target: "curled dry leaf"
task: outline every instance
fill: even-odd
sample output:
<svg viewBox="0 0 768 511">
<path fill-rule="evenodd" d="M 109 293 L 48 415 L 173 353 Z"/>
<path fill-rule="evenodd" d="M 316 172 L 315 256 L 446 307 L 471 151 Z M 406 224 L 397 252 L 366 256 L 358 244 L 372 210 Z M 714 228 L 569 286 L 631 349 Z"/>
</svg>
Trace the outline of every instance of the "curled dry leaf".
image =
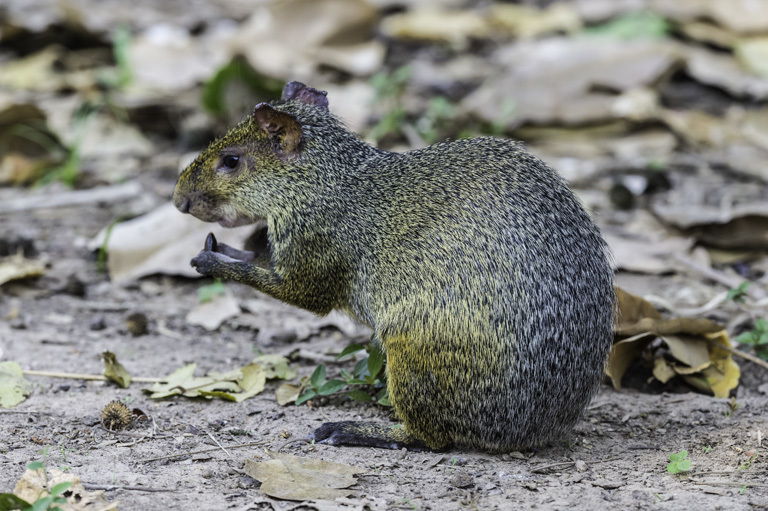
<svg viewBox="0 0 768 511">
<path fill-rule="evenodd" d="M 45 272 L 45 264 L 40 261 L 26 258 L 20 253 L 15 255 L 0 259 L 0 285 L 13 280 L 42 276 Z"/>
<path fill-rule="evenodd" d="M 246 474 L 262 482 L 261 491 L 272 497 L 289 500 L 332 500 L 339 497 L 345 497 L 353 493 L 348 487 L 358 483 L 354 476 L 365 472 L 365 470 L 349 465 L 302 457 L 266 450 L 266 454 L 273 459 L 263 462 L 259 462 L 252 460 L 246 460 L 245 470 Z"/>
<path fill-rule="evenodd" d="M 664 384 L 677 374 L 683 376 L 687 382 L 702 392 L 712 393 L 717 397 L 726 397 L 738 384 L 740 369 L 726 349 L 731 346 L 723 327 L 707 319 L 699 318 L 678 318 L 664 319 L 653 305 L 639 297 L 617 288 L 619 322 L 615 330 L 616 341 L 611 352 L 606 372 L 616 389 L 620 388 L 623 375 L 636 358 L 658 337 L 665 343 L 672 361 L 665 359 L 659 353 L 654 359 L 653 375 Z"/>
<path fill-rule="evenodd" d="M 132 380 L 131 376 L 124 366 L 118 362 L 114 353 L 108 351 L 102 352 L 102 357 L 105 366 L 104 373 L 105 377 L 117 384 L 123 388 L 128 388 Z"/>
</svg>

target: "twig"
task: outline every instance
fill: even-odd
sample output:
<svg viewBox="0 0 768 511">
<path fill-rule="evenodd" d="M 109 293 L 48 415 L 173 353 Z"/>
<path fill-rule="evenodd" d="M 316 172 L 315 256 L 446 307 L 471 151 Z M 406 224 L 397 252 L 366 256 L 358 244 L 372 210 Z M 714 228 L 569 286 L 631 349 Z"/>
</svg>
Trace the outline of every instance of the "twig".
<svg viewBox="0 0 768 511">
<path fill-rule="evenodd" d="M 768 484 L 760 483 L 752 483 L 740 481 L 694 481 L 694 484 L 699 485 L 724 486 L 742 486 L 757 488 L 768 488 Z"/>
<path fill-rule="evenodd" d="M 728 275 L 711 268 L 707 267 L 696 262 L 691 259 L 680 254 L 675 254 L 675 259 L 689 269 L 694 271 L 714 281 L 724 285 L 730 289 L 737 288 L 745 279 Z M 761 300 L 766 298 L 766 292 L 752 283 L 745 293 L 755 300 Z"/>
<path fill-rule="evenodd" d="M 719 343 L 713 340 L 709 340 L 709 344 L 718 348 L 725 350 L 734 355 L 741 357 L 754 363 L 768 370 L 768 362 L 765 361 L 753 355 Z"/>
<path fill-rule="evenodd" d="M 220 447 L 215 447 L 206 449 L 195 451 L 180 453 L 169 455 L 146 459 L 141 462 L 145 463 L 162 460 L 205 453 L 220 450 Z M 269 442 L 264 440 L 263 441 L 247 443 L 243 444 L 239 444 L 226 447 L 229 449 L 234 449 L 255 446 L 263 445 Z"/>
<path fill-rule="evenodd" d="M 221 450 L 225 452 L 229 458 L 234 460 L 234 459 L 231 453 L 225 448 L 221 444 L 209 431 L 205 431 L 211 439 L 221 448 Z"/>
<path fill-rule="evenodd" d="M 103 375 L 88 374 L 70 373 L 44 371 L 28 370 L 23 370 L 24 375 L 49 377 L 67 379 L 89 380 L 96 381 L 111 381 Z M 143 383 L 156 383 L 163 380 L 161 378 L 141 377 L 132 377 L 132 382 Z"/>
<path fill-rule="evenodd" d="M 94 188 L 92 189 L 43 194 L 13 199 L 6 199 L 0 202 L 0 213 L 9 213 L 40 209 L 46 209 L 64 207 L 79 206 L 98 202 L 113 203 L 130 199 L 139 196 L 142 192 L 141 186 L 136 182 L 129 182 L 124 184 Z"/>
<path fill-rule="evenodd" d="M 131 486 L 109 485 L 103 485 L 83 483 L 84 488 L 91 491 L 94 490 L 110 491 L 119 490 L 140 491 L 149 492 L 174 492 L 179 490 L 172 488 L 155 488 L 139 486 Z"/>
<path fill-rule="evenodd" d="M 275 452 L 279 452 L 284 448 L 294 443 L 310 443 L 311 441 L 310 439 L 304 438 L 296 438 L 289 440 L 284 443 L 275 450 Z"/>
</svg>

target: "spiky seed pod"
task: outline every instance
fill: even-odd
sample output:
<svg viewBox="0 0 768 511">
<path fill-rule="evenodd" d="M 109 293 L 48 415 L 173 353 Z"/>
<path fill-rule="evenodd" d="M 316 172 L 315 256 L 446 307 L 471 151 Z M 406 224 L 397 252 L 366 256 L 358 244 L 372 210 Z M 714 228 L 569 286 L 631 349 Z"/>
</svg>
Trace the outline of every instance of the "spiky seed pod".
<svg viewBox="0 0 768 511">
<path fill-rule="evenodd" d="M 110 431 L 118 431 L 126 428 L 131 424 L 133 417 L 131 410 L 123 403 L 114 399 L 104 407 L 101 412 L 101 423 L 104 428 Z"/>
</svg>

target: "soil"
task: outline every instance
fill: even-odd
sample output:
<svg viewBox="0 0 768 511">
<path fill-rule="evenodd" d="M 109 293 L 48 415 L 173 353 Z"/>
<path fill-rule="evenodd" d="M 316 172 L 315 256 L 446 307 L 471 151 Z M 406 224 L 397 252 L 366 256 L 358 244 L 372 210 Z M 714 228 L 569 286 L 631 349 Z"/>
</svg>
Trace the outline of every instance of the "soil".
<svg viewBox="0 0 768 511">
<path fill-rule="evenodd" d="M 278 383 L 269 383 L 267 391 L 242 403 L 175 398 L 151 401 L 138 383 L 123 391 L 111 383 L 29 376 L 35 392 L 16 408 L 0 411 L 0 491 L 11 491 L 31 460 L 74 472 L 91 488 L 107 488 L 106 495 L 122 509 L 283 509 L 718 509 L 729 510 L 768 509 L 768 480 L 763 448 L 768 430 L 768 379 L 765 370 L 742 364 L 743 378 L 735 400 L 721 400 L 690 392 L 650 394 L 630 389 L 616 391 L 605 384 L 569 438 L 556 445 L 525 452 L 497 455 L 453 449 L 439 453 L 311 445 L 301 440 L 324 421 L 366 419 L 391 421 L 389 409 L 335 398 L 313 402 L 311 406 L 278 406 L 273 393 Z M 215 333 L 185 324 L 185 314 L 197 304 L 200 281 L 156 276 L 127 287 L 114 286 L 97 268 L 96 257 L 85 244 L 125 206 L 104 204 L 0 216 L 4 241 L 33 250 L 49 261 L 48 273 L 40 279 L 4 285 L 0 300 L 0 347 L 2 359 L 17 361 L 24 369 L 101 374 L 100 352 L 113 351 L 134 376 L 162 376 L 189 362 L 198 363 L 198 373 L 229 370 L 247 364 L 258 350 L 269 353 L 303 352 L 296 364 L 300 375 L 309 375 L 318 362 L 305 354 L 338 352 L 352 340 L 330 326 L 304 340 L 291 341 L 284 336 L 257 336 L 258 321 L 230 321 Z M 349 499 L 298 503 L 268 498 L 259 491 L 260 483 L 243 473 L 244 459 L 267 459 L 264 448 L 365 468 Z M 99 425 L 100 408 L 116 398 L 146 413 L 149 419 L 121 433 L 108 432 Z M 665 470 L 671 453 L 687 450 L 693 465 L 689 474 L 671 475 Z M 127 329 L 125 319 L 134 312 L 147 315 L 149 332 L 134 337 Z M 283 309 L 286 328 L 296 328 L 307 317 L 286 305 Z M 240 300 L 257 296 L 250 288 L 230 283 L 229 287 Z M 155 191 L 169 192 L 174 181 L 160 178 L 149 184 Z M 645 277 L 644 286 L 663 288 L 665 279 Z M 619 282 L 632 291 L 635 278 L 619 275 Z M 3 190 L 3 198 L 36 191 Z M 257 442 L 261 445 L 227 450 L 228 446 Z M 223 448 L 200 454 L 187 454 L 219 445 Z"/>
</svg>

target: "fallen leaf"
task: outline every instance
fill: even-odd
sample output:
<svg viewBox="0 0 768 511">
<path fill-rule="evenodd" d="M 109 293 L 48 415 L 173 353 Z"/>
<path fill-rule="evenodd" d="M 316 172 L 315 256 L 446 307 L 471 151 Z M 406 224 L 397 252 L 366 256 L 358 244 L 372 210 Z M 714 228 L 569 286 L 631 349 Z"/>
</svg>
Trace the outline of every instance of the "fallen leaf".
<svg viewBox="0 0 768 511">
<path fill-rule="evenodd" d="M 252 363 L 240 369 L 237 375 L 233 378 L 241 391 L 236 392 L 217 390 L 213 391 L 201 390 L 200 395 L 206 397 L 218 397 L 225 400 L 237 402 L 241 402 L 260 393 L 264 390 L 267 378 L 265 370 L 258 364 Z M 208 375 L 222 379 L 227 379 L 232 378 L 232 374 L 219 376 L 212 373 Z"/>
<path fill-rule="evenodd" d="M 240 308 L 238 300 L 228 291 L 223 294 L 215 296 L 210 300 L 199 304 L 188 313 L 186 317 L 187 324 L 201 326 L 210 332 L 218 329 L 224 321 L 240 313 Z"/>
<path fill-rule="evenodd" d="M 653 305 L 641 298 L 616 287 L 619 322 L 615 329 L 616 342 L 612 348 L 606 372 L 616 389 L 621 388 L 621 378 L 633 362 L 658 336 L 662 341 L 667 350 L 658 350 L 653 355 L 653 375 L 664 384 L 676 375 L 681 375 L 698 390 L 713 394 L 719 398 L 726 397 L 738 384 L 740 369 L 726 348 L 730 348 L 730 342 L 722 326 L 706 318 L 663 318 Z"/>
<path fill-rule="evenodd" d="M 762 1 L 746 0 L 676 0 L 672 2 L 665 0 L 651 0 L 649 7 L 654 10 L 676 21 L 685 22 L 697 19 L 709 19 L 730 30 L 737 33 L 764 33 L 768 31 L 768 4 Z"/>
<path fill-rule="evenodd" d="M 20 253 L 15 255 L 10 256 L 0 259 L 0 286 L 9 281 L 42 276 L 45 272 L 45 264 L 40 261 L 26 258 Z"/>
<path fill-rule="evenodd" d="M 529 38 L 549 33 L 560 32 L 572 33 L 582 29 L 582 21 L 575 7 L 564 2 L 550 4 L 547 8 L 540 9 L 523 5 L 501 3 L 491 4 L 489 11 L 490 21 L 494 27 L 514 37 Z"/>
<path fill-rule="evenodd" d="M 56 504 L 62 511 L 117 511 L 117 502 L 109 502 L 104 496 L 103 490 L 89 491 L 85 489 L 79 477 L 72 473 L 66 473 L 56 469 L 50 469 L 50 478 L 43 467 L 36 470 L 28 469 L 17 482 L 13 494 L 26 501 L 34 503 L 40 498 L 49 496 L 53 488 L 63 483 L 71 483 L 69 487 L 61 496 L 66 499 L 66 503 Z"/>
<path fill-rule="evenodd" d="M 4 408 L 10 408 L 15 406 L 25 400 L 26 396 L 30 394 L 33 388 L 31 383 L 24 378 L 22 370 L 18 363 L 11 361 L 0 362 L 0 405 Z"/>
<path fill-rule="evenodd" d="M 247 238 L 254 231 L 254 226 L 245 226 L 232 229 L 223 228 L 217 224 L 205 223 L 189 215 L 181 214 L 170 202 L 143 216 L 105 228 L 88 245 L 92 251 L 104 246 L 107 254 L 107 265 L 112 281 L 116 283 L 125 283 L 144 276 L 157 273 L 193 277 L 201 276 L 190 266 L 190 261 L 203 247 L 203 243 L 208 232 L 213 232 L 218 239 L 236 247 L 243 247 Z"/>
<path fill-rule="evenodd" d="M 676 45 L 663 40 L 612 41 L 608 45 L 604 40 L 589 37 L 573 38 L 558 37 L 537 41 L 523 41 L 500 47 L 490 59 L 500 70 L 498 75 L 490 78 L 464 99 L 463 106 L 466 111 L 487 122 L 506 127 L 516 127 L 525 123 L 544 124 L 579 124 L 616 119 L 624 115 L 614 104 L 621 93 L 649 86 L 675 66 L 681 60 L 681 53 Z"/>
<path fill-rule="evenodd" d="M 655 338 L 652 334 L 644 333 L 635 336 L 620 340 L 613 345 L 609 357 L 606 367 L 605 372 L 610 379 L 614 388 L 620 391 L 622 379 L 627 370 L 632 364 Z"/>
<path fill-rule="evenodd" d="M 749 71 L 764 78 L 768 78 L 768 37 L 764 36 L 762 37 L 746 38 L 738 41 L 735 48 L 735 54 L 740 63 Z"/>
<path fill-rule="evenodd" d="M 469 38 L 487 38 L 491 32 L 489 20 L 479 12 L 475 10 L 447 10 L 431 7 L 427 7 L 389 16 L 382 21 L 381 31 L 387 36 L 395 39 L 452 43 L 460 45 L 466 44 Z"/>
<path fill-rule="evenodd" d="M 284 406 L 288 404 L 293 403 L 298 399 L 302 386 L 297 384 L 288 383 L 284 383 L 276 389 L 275 395 L 277 403 L 281 406 Z"/>
<path fill-rule="evenodd" d="M 246 460 L 245 469 L 246 474 L 262 482 L 261 491 L 272 497 L 289 500 L 330 500 L 340 497 L 345 497 L 353 493 L 348 487 L 358 483 L 354 476 L 365 472 L 365 470 L 349 465 L 301 457 L 267 450 L 266 454 L 273 459 L 263 462 L 259 462 L 252 460 Z"/>
<path fill-rule="evenodd" d="M 288 359 L 281 355 L 273 354 L 266 354 L 255 357 L 252 361 L 252 364 L 258 364 L 264 369 L 267 379 L 272 379 L 276 378 L 286 380 L 294 379 L 297 375 L 297 371 L 289 366 Z"/>
<path fill-rule="evenodd" d="M 105 364 L 104 375 L 111 381 L 115 382 L 123 388 L 128 388 L 132 380 L 131 376 L 125 368 L 118 362 L 114 353 L 108 351 L 102 352 L 102 358 Z"/>
<path fill-rule="evenodd" d="M 151 399 L 159 399 L 180 394 L 186 397 L 199 397 L 202 392 L 224 391 L 227 392 L 237 392 L 241 389 L 235 382 L 233 376 L 228 380 L 224 380 L 211 377 L 195 377 L 194 374 L 196 368 L 196 364 L 192 363 L 175 371 L 161 382 L 155 384 L 146 391 L 151 393 Z"/>
<path fill-rule="evenodd" d="M 316 69 L 323 65 L 342 70 L 354 75 L 367 75 L 379 70 L 383 62 L 385 50 L 382 43 L 374 39 L 378 13 L 368 2 L 361 0 L 292 0 L 271 3 L 264 7 L 255 9 L 252 16 L 237 33 L 231 45 L 234 53 L 242 53 L 256 70 L 268 76 L 286 79 L 310 80 L 317 76 Z"/>
</svg>

